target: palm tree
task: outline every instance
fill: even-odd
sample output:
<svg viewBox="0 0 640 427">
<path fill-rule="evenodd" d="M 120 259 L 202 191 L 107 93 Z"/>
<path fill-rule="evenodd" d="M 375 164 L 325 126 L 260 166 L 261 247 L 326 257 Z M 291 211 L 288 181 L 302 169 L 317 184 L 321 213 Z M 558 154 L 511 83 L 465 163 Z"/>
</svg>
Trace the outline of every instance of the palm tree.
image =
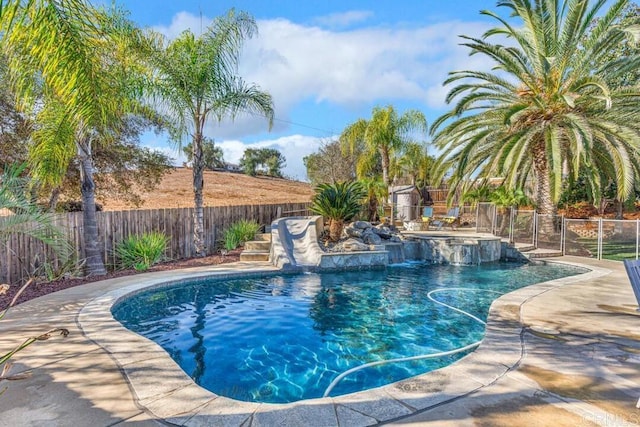
<svg viewBox="0 0 640 427">
<path fill-rule="evenodd" d="M 157 35 L 157 45 L 149 51 L 150 66 L 155 70 L 157 79 L 153 82 L 153 97 L 158 107 L 166 111 L 175 121 L 175 128 L 171 136 L 178 145 L 187 137 L 191 138 L 193 160 L 194 216 L 194 247 L 197 255 L 205 256 L 207 252 L 204 241 L 203 200 L 203 181 L 204 161 L 203 157 L 204 127 L 212 117 L 220 121 L 226 116 L 235 117 L 238 112 L 257 113 L 266 117 L 271 128 L 273 117 L 273 106 L 271 96 L 254 85 L 248 85 L 237 75 L 240 50 L 245 39 L 253 36 L 258 29 L 254 20 L 248 13 L 231 11 L 215 20 L 199 38 L 187 30 L 174 40 L 170 42 Z"/>
<path fill-rule="evenodd" d="M 423 113 L 416 110 L 409 110 L 400 116 L 391 105 L 383 108 L 375 106 L 370 120 L 360 119 L 348 126 L 341 134 L 340 140 L 344 147 L 348 147 L 351 152 L 355 151 L 356 147 L 364 145 L 364 159 L 374 157 L 378 154 L 380 160 L 384 182 L 388 187 L 391 183 L 390 170 L 391 156 L 400 152 L 412 140 L 413 132 L 427 132 L 427 122 Z"/>
<path fill-rule="evenodd" d="M 128 84 L 136 65 L 125 51 L 126 40 L 136 32 L 121 14 L 95 9 L 85 0 L 70 0 L 63 2 L 51 0 L 34 0 L 26 2 L 15 0 L 0 0 L 0 47 L 8 60 L 9 81 L 23 109 L 36 111 L 36 130 L 33 135 L 34 143 L 30 150 L 31 173 L 42 183 L 54 187 L 60 184 L 72 160 L 77 158 L 81 172 L 84 228 L 83 233 L 86 258 L 85 267 L 89 275 L 102 275 L 106 273 L 100 249 L 95 207 L 94 167 L 92 161 L 92 144 L 98 138 L 109 138 L 108 134 L 136 104 L 134 87 Z"/>
<path fill-rule="evenodd" d="M 529 204 L 530 200 L 526 197 L 525 192 L 521 189 L 512 189 L 501 185 L 491 191 L 488 198 L 496 207 L 500 215 L 500 226 L 498 234 L 499 236 L 503 236 L 507 225 L 509 225 L 511 210 L 516 209 L 520 206 Z"/>
<path fill-rule="evenodd" d="M 358 214 L 362 208 L 362 201 L 367 193 L 359 181 L 354 182 L 343 182 L 332 184 L 327 183 L 318 185 L 315 189 L 316 193 L 312 200 L 311 211 L 323 216 L 329 220 L 329 236 L 332 241 L 338 241 L 341 236 L 345 222 L 350 220 Z"/>
<path fill-rule="evenodd" d="M 452 110 L 438 119 L 432 128 L 437 146 L 443 150 L 438 175 L 453 171 L 449 181 L 452 191 L 470 181 L 503 175 L 505 185 L 512 188 L 526 188 L 529 180 L 533 186 L 534 200 L 539 213 L 555 215 L 566 171 L 575 177 L 583 167 L 595 189 L 600 187 L 598 169 L 606 171 L 616 178 L 620 199 L 629 194 L 640 171 L 637 152 L 640 148 L 640 94 L 637 87 L 611 88 L 606 80 L 640 65 L 640 59 L 637 54 L 602 63 L 601 59 L 615 46 L 626 41 L 626 30 L 615 23 L 628 1 L 618 0 L 594 22 L 606 1 L 600 0 L 592 3 L 587 0 L 550 0 L 531 2 L 527 0 L 503 0 L 497 5 L 508 10 L 519 22 L 508 21 L 492 11 L 480 12 L 497 20 L 501 25 L 488 31 L 482 39 L 462 36 L 473 54 L 484 55 L 494 62 L 494 72 L 456 71 L 451 73 L 445 84 L 458 83 L 447 95 L 447 103 L 457 102 Z M 488 42 L 492 35 L 510 39 L 509 45 Z"/>
<path fill-rule="evenodd" d="M 430 156 L 427 151 L 427 147 L 423 144 L 412 142 L 408 142 L 404 148 L 401 155 L 396 162 L 399 174 L 410 177 L 411 185 L 422 187 L 429 185 L 435 161 L 434 157 Z"/>
<path fill-rule="evenodd" d="M 366 203 L 367 219 L 371 222 L 379 220 L 379 206 L 383 203 L 385 198 L 388 193 L 388 189 L 381 179 L 377 178 L 364 178 L 359 181 L 366 193 L 367 202 Z"/>
</svg>

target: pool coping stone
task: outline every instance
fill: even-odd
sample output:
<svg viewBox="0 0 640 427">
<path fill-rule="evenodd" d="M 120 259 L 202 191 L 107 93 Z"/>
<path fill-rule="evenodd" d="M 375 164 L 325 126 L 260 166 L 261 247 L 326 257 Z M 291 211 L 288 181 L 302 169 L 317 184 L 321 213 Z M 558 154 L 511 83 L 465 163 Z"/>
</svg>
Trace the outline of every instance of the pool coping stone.
<svg viewBox="0 0 640 427">
<path fill-rule="evenodd" d="M 321 419 L 325 426 L 362 426 L 401 419 L 457 399 L 492 384 L 513 370 L 522 360 L 524 344 L 522 334 L 526 327 L 522 321 L 521 307 L 529 300 L 566 284 L 601 277 L 611 272 L 604 268 L 562 260 L 545 262 L 559 263 L 589 269 L 586 273 L 531 285 L 501 296 L 491 304 L 485 336 L 477 349 L 451 365 L 411 378 L 376 388 L 340 396 L 312 399 L 285 404 L 258 403 L 238 401 L 217 395 L 197 385 L 158 344 L 127 329 L 113 318 L 110 310 L 123 299 L 152 288 L 168 287 L 187 280 L 212 277 L 218 279 L 268 275 L 286 273 L 276 268 L 242 268 L 232 272 L 216 273 L 215 268 L 210 271 L 173 275 L 170 280 L 159 277 L 143 280 L 133 275 L 129 283 L 94 298 L 81 309 L 78 315 L 78 324 L 88 338 L 107 352 L 120 368 L 129 384 L 137 404 L 156 417 L 178 425 L 193 426 L 206 425 L 253 426 L 270 425 L 289 426 L 310 425 L 310 421 Z M 518 310 L 516 319 L 512 308 L 517 306 Z"/>
</svg>

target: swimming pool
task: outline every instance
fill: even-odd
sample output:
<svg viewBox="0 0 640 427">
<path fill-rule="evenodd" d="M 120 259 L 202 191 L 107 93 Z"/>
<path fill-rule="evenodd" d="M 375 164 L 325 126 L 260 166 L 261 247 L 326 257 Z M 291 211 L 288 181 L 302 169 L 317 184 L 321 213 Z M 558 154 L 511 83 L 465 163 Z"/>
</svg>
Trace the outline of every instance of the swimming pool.
<svg viewBox="0 0 640 427">
<path fill-rule="evenodd" d="M 199 280 L 171 287 L 143 292 L 121 302 L 113 308 L 113 316 L 130 329 L 155 341 L 199 384 L 217 394 L 240 400 L 281 403 L 322 396 L 333 380 L 343 372 L 365 363 L 450 350 L 470 344 L 482 338 L 484 326 L 472 318 L 435 302 L 427 297 L 430 291 L 439 290 L 434 296 L 438 301 L 463 310 L 474 316 L 485 318 L 491 302 L 501 294 L 531 284 L 580 273 L 584 270 L 562 265 L 506 264 L 501 263 L 472 267 L 438 266 L 423 264 L 408 264 L 375 271 L 288 275 L 228 280 Z M 360 370 L 342 379 L 332 391 L 333 396 L 379 386 L 445 366 L 464 354 L 449 357 L 385 365 Z"/>
</svg>

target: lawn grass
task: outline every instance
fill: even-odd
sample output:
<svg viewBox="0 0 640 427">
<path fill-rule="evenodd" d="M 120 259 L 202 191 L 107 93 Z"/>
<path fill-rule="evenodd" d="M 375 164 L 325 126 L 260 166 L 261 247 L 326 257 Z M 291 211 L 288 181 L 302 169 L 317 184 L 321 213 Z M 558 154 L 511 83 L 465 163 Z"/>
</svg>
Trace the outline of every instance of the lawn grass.
<svg viewBox="0 0 640 427">
<path fill-rule="evenodd" d="M 602 259 L 617 261 L 621 261 L 625 259 L 636 259 L 636 246 L 635 235 L 633 240 L 621 241 L 620 240 L 614 241 L 608 241 L 606 240 L 602 242 Z M 578 238 L 575 243 L 579 244 L 583 249 L 590 252 L 593 258 L 597 257 L 597 239 L 588 239 Z M 577 255 L 581 257 L 585 255 Z"/>
</svg>

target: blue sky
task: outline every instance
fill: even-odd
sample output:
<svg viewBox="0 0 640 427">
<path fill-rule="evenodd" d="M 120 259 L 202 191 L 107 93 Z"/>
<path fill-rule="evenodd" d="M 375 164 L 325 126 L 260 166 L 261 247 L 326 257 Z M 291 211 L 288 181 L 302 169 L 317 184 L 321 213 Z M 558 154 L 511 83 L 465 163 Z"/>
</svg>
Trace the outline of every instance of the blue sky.
<svg viewBox="0 0 640 427">
<path fill-rule="evenodd" d="M 267 132 L 266 120 L 250 116 L 237 117 L 234 122 L 212 123 L 207 129 L 207 135 L 222 147 L 227 161 L 237 162 L 246 147 L 271 147 L 279 149 L 287 159 L 285 174 L 296 179 L 306 179 L 302 157 L 317 150 L 320 143 L 338 135 L 346 125 L 360 118 L 368 118 L 373 107 L 392 104 L 401 112 L 411 107 L 423 111 L 430 123 L 445 110 L 444 97 L 448 90 L 441 85 L 448 72 L 457 69 L 487 69 L 491 66 L 484 58 L 468 56 L 467 49 L 459 46 L 459 34 L 479 36 L 495 22 L 479 14 L 480 9 L 495 9 L 495 0 L 429 1 L 425 0 L 371 1 L 342 0 L 306 1 L 261 1 L 257 0 L 221 1 L 118 0 L 118 4 L 130 11 L 130 18 L 143 27 L 152 27 L 171 38 L 188 28 L 197 33 L 210 22 L 210 18 L 223 14 L 232 7 L 251 13 L 258 22 L 259 35 L 246 43 L 240 65 L 240 74 L 246 81 L 257 84 L 274 98 L 276 122 L 271 132 Z M 163 135 L 147 134 L 142 140 L 145 145 L 164 150 L 180 162 L 180 156 Z"/>
</svg>

